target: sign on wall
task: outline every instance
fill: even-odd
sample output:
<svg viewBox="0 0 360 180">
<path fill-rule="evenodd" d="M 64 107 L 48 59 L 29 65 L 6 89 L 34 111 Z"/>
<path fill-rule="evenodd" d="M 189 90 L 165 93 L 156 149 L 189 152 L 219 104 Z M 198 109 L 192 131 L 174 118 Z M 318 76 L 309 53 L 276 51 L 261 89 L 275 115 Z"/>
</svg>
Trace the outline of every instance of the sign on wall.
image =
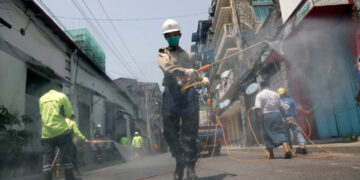
<svg viewBox="0 0 360 180">
<path fill-rule="evenodd" d="M 313 0 L 314 5 L 317 6 L 321 6 L 336 5 L 347 4 L 351 4 L 352 2 L 352 0 Z"/>
<path fill-rule="evenodd" d="M 291 15 L 299 5 L 302 1 L 303 0 L 279 0 L 283 23 L 284 23 L 288 20 Z"/>
</svg>

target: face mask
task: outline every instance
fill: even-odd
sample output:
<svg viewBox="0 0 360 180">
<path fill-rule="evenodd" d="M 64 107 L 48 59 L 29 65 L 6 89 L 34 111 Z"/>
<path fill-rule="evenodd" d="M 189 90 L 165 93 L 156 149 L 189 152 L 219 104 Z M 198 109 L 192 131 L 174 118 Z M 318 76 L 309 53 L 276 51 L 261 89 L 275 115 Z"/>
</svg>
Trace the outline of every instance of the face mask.
<svg viewBox="0 0 360 180">
<path fill-rule="evenodd" d="M 181 37 L 177 36 L 172 36 L 174 37 L 167 38 L 167 40 L 170 46 L 177 46 L 179 43 L 179 38 Z"/>
</svg>

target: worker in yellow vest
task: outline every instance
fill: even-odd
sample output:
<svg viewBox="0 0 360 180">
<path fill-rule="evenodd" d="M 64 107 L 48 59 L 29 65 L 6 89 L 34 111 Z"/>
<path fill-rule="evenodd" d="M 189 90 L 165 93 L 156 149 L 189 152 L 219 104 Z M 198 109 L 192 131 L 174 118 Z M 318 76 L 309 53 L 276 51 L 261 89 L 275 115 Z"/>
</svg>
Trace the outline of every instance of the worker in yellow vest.
<svg viewBox="0 0 360 180">
<path fill-rule="evenodd" d="M 65 120 L 66 117 L 70 117 L 72 113 L 72 107 L 70 102 L 66 95 L 62 91 L 63 85 L 58 81 L 53 81 L 51 84 L 51 90 L 44 94 L 39 100 L 39 106 L 41 118 L 42 129 L 41 138 L 41 142 L 43 149 L 43 172 L 45 180 L 52 180 L 52 161 L 53 163 L 56 148 L 58 147 L 63 154 L 62 159 L 62 163 L 64 170 L 66 180 L 72 180 L 76 179 L 73 173 L 73 166 L 71 157 L 72 135 Z"/>
<path fill-rule="evenodd" d="M 140 137 L 139 132 L 136 131 L 134 134 L 134 136 L 132 140 L 132 147 L 133 147 L 135 152 L 135 156 L 138 157 L 143 150 L 143 140 L 141 136 Z"/>
</svg>

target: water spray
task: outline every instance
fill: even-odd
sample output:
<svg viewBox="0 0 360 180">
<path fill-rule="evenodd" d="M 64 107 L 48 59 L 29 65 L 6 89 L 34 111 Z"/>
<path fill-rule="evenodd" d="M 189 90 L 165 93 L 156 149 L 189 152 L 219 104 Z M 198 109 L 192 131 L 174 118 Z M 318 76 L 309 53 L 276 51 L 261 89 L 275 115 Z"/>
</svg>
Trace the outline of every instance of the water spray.
<svg viewBox="0 0 360 180">
<path fill-rule="evenodd" d="M 233 54 L 232 54 L 217 61 L 216 62 L 205 65 L 199 68 L 198 71 L 200 71 L 200 72 L 208 69 L 212 67 L 212 66 L 222 62 L 222 61 L 229 60 L 229 58 L 230 58 L 239 54 L 246 51 L 258 46 L 264 43 L 268 44 L 269 45 L 270 45 L 268 41 L 262 41 L 260 42 L 255 44 L 244 49 L 238 51 Z"/>
<path fill-rule="evenodd" d="M 116 141 L 110 140 L 88 140 L 85 142 L 90 143 L 109 143 L 114 142 Z"/>
</svg>

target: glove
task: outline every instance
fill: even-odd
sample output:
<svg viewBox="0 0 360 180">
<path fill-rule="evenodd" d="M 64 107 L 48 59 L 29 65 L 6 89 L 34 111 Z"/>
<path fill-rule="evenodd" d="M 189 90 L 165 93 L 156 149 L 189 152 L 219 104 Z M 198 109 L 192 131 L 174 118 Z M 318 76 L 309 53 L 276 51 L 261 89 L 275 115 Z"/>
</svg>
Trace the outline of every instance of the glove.
<svg viewBox="0 0 360 180">
<path fill-rule="evenodd" d="M 198 70 L 192 69 L 185 69 L 185 70 L 184 74 L 190 78 L 191 80 L 196 81 L 199 79 L 199 75 L 197 71 Z"/>
<path fill-rule="evenodd" d="M 202 80 L 203 83 L 204 81 L 204 86 L 209 87 L 210 85 L 209 79 L 206 77 L 205 76 Z"/>
<path fill-rule="evenodd" d="M 285 122 L 288 124 L 291 124 L 291 120 L 290 120 L 287 118 L 285 118 Z"/>
</svg>

